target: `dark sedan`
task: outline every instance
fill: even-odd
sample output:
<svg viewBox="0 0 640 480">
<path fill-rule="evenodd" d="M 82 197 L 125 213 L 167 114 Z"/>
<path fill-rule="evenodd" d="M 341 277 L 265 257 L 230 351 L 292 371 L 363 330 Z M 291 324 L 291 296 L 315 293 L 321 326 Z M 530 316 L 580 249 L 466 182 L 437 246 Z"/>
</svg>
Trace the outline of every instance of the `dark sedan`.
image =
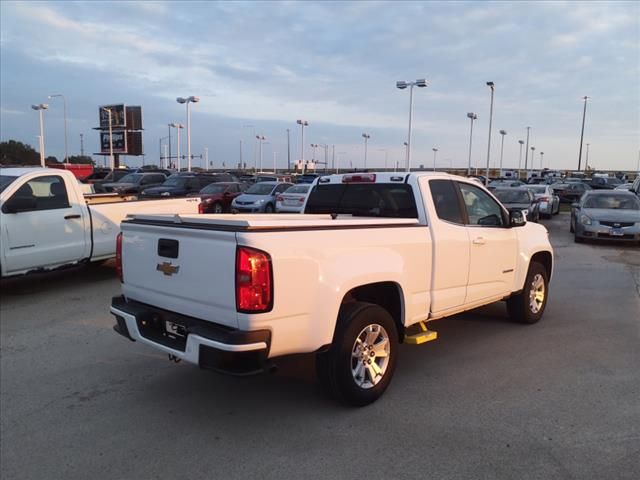
<svg viewBox="0 0 640 480">
<path fill-rule="evenodd" d="M 139 193 L 146 188 L 155 187 L 164 183 L 167 177 L 162 173 L 131 173 L 121 178 L 119 181 L 111 183 L 105 183 L 101 185 L 107 192 L 126 193 Z"/>
<path fill-rule="evenodd" d="M 199 208 L 199 213 L 215 213 L 217 214 L 231 211 L 231 201 L 242 193 L 244 187 L 241 183 L 235 182 L 220 182 L 210 184 L 204 188 L 197 194 L 191 194 L 188 196 L 196 196 L 201 198 L 201 202 Z"/>
<path fill-rule="evenodd" d="M 585 193 L 580 202 L 572 204 L 570 227 L 570 231 L 574 233 L 575 242 L 579 243 L 587 239 L 601 239 L 632 242 L 640 243 L 640 198 L 631 192 L 616 190 L 598 190 Z"/>
<path fill-rule="evenodd" d="M 501 203 L 508 209 L 521 209 L 529 222 L 538 222 L 540 217 L 539 204 L 534 195 L 529 189 L 521 188 L 495 188 L 492 192 Z"/>
<path fill-rule="evenodd" d="M 190 194 L 199 192 L 203 188 L 216 180 L 209 176 L 199 176 L 194 174 L 190 175 L 180 174 L 176 174 L 171 176 L 160 186 L 148 188 L 142 191 L 141 196 L 150 198 L 167 197 L 177 197 L 186 196 Z"/>
<path fill-rule="evenodd" d="M 580 182 L 571 183 L 555 185 L 552 187 L 554 191 L 559 197 L 561 203 L 573 203 L 579 201 L 579 200 L 585 192 L 592 190 L 591 186 L 587 184 Z"/>
</svg>

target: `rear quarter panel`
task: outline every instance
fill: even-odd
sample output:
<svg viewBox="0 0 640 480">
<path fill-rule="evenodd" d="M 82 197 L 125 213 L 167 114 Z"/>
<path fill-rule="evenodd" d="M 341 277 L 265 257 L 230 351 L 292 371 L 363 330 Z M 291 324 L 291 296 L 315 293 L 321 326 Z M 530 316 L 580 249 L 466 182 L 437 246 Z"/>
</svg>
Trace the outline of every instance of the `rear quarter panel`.
<svg viewBox="0 0 640 480">
<path fill-rule="evenodd" d="M 311 352 L 331 343 L 341 302 L 350 289 L 363 285 L 380 282 L 394 282 L 400 290 L 404 324 L 409 325 L 425 319 L 428 315 L 430 298 L 431 238 L 428 228 L 422 226 L 397 228 L 369 228 L 258 233 L 238 233 L 238 245 L 245 245 L 268 252 L 272 257 L 274 281 L 274 304 L 271 312 L 256 315 L 238 314 L 239 328 L 250 330 L 264 328 L 273 330 L 270 357 L 292 353 Z"/>
</svg>

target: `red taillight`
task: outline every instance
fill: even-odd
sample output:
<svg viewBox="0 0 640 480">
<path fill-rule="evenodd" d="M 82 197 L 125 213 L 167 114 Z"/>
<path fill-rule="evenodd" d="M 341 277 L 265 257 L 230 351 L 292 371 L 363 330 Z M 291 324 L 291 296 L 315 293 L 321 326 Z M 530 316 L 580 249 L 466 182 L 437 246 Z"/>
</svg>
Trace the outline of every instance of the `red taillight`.
<svg viewBox="0 0 640 480">
<path fill-rule="evenodd" d="M 549 202 L 549 198 L 547 197 L 540 197 L 539 200 L 541 202 Z"/>
<path fill-rule="evenodd" d="M 116 238 L 116 255 L 115 260 L 116 264 L 115 269 L 116 267 L 116 273 L 120 281 L 123 282 L 123 278 L 122 255 L 122 232 L 119 232 Z"/>
<path fill-rule="evenodd" d="M 282 196 L 277 196 L 276 201 L 278 202 L 282 202 L 284 201 L 284 197 Z"/>
<path fill-rule="evenodd" d="M 200 214 L 204 214 L 205 212 L 205 206 L 204 202 L 200 202 L 198 205 L 198 213 Z"/>
<path fill-rule="evenodd" d="M 342 183 L 374 183 L 376 179 L 376 174 L 353 174 L 351 175 L 344 175 L 342 178 Z"/>
<path fill-rule="evenodd" d="M 305 199 L 305 197 L 301 197 L 297 200 L 301 203 L 304 203 Z"/>
<path fill-rule="evenodd" d="M 254 249 L 246 247 L 238 247 L 236 255 L 236 307 L 238 312 L 249 313 L 258 313 L 270 311 L 273 303 L 272 294 L 272 273 L 271 258 L 267 253 Z"/>
</svg>

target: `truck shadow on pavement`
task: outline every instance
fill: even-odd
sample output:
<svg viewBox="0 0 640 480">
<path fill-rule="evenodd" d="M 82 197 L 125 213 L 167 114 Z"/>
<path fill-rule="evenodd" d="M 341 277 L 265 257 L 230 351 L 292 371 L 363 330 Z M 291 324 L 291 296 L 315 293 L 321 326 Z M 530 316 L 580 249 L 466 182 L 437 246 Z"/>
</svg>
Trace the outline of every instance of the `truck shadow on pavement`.
<svg viewBox="0 0 640 480">
<path fill-rule="evenodd" d="M 6 278 L 0 280 L 0 300 L 5 301 L 11 298 L 38 293 L 55 293 L 63 290 L 67 291 L 99 282 L 116 280 L 116 276 L 112 260 L 101 264 L 90 264 L 66 268 L 49 272 L 45 272 Z"/>
<path fill-rule="evenodd" d="M 242 415 L 245 420 L 253 419 L 257 410 L 261 415 L 253 420 L 262 424 L 286 416 L 307 415 L 316 411 L 351 412 L 352 408 L 341 405 L 326 394 L 316 379 L 314 354 L 285 357 L 278 360 L 276 373 L 247 377 L 230 377 L 199 369 L 191 365 L 181 363 L 147 378 L 145 388 L 136 392 L 136 403 L 156 405 L 177 417 L 186 415 L 191 422 L 199 422 L 209 417 Z M 434 368 L 446 376 L 446 365 L 458 362 L 464 357 L 464 348 L 510 334 L 525 335 L 522 331 L 526 326 L 514 324 L 507 318 L 504 306 L 500 303 L 432 323 L 433 329 L 438 331 L 441 339 L 421 346 L 401 345 L 394 379 L 388 391 L 371 407 L 379 409 L 419 380 L 423 389 L 428 392 L 430 387 L 429 371 Z M 163 357 L 154 354 L 154 362 Z"/>
</svg>

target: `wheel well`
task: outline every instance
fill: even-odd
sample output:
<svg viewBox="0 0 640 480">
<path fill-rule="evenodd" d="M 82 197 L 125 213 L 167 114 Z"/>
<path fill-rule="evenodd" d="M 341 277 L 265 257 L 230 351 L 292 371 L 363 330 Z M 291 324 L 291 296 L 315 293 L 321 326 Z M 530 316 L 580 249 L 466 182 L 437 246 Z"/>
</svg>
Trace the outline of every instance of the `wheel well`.
<svg viewBox="0 0 640 480">
<path fill-rule="evenodd" d="M 542 251 L 544 252 L 539 252 L 533 255 L 531 262 L 535 262 L 539 263 L 544 266 L 547 273 L 547 278 L 550 279 L 552 272 L 553 264 L 552 256 L 550 252 Z"/>
<path fill-rule="evenodd" d="M 356 301 L 372 303 L 378 305 L 387 310 L 394 320 L 397 327 L 400 343 L 404 337 L 403 308 L 401 288 L 398 284 L 391 282 L 382 282 L 359 286 L 351 290 L 343 297 L 342 304 Z"/>
</svg>

